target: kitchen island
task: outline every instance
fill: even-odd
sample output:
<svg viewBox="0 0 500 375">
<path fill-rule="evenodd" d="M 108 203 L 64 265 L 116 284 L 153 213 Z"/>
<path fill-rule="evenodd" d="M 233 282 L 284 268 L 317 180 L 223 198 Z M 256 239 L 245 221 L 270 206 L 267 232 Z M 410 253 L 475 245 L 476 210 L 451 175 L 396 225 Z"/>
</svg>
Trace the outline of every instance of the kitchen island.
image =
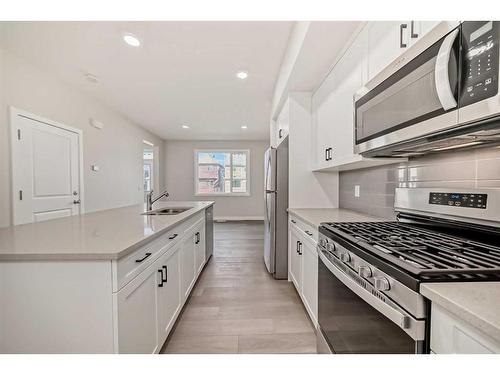
<svg viewBox="0 0 500 375">
<path fill-rule="evenodd" d="M 213 202 L 158 202 L 154 208 L 187 208 L 183 212 L 173 215 L 142 215 L 144 208 L 142 204 L 81 215 L 0 229 L 0 299 L 2 306 L 0 314 L 0 353 L 157 353 L 165 341 L 207 260 L 205 252 L 205 213 L 213 207 Z"/>
</svg>

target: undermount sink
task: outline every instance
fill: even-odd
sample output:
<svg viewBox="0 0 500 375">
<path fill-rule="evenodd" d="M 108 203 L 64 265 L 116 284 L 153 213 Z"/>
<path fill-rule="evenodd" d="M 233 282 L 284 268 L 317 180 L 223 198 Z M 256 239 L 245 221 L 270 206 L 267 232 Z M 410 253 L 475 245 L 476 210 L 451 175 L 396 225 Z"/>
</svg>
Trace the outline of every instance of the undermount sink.
<svg viewBox="0 0 500 375">
<path fill-rule="evenodd" d="M 163 208 L 142 213 L 141 215 L 176 215 L 186 211 L 192 208 L 193 207 L 178 207 L 174 208 Z"/>
</svg>

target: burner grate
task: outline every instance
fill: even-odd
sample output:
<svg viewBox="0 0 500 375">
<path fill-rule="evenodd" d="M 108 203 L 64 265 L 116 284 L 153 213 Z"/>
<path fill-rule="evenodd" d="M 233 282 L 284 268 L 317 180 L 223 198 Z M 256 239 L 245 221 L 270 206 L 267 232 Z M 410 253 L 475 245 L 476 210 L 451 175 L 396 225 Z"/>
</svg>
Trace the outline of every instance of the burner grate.
<svg viewBox="0 0 500 375">
<path fill-rule="evenodd" d="M 360 222 L 355 223 L 329 223 L 324 226 L 343 237 L 347 236 L 360 247 L 381 257 L 416 275 L 458 274 L 462 275 L 469 274 L 500 274 L 500 247 L 493 246 L 430 230 L 415 227 L 408 224 L 397 222 Z"/>
</svg>

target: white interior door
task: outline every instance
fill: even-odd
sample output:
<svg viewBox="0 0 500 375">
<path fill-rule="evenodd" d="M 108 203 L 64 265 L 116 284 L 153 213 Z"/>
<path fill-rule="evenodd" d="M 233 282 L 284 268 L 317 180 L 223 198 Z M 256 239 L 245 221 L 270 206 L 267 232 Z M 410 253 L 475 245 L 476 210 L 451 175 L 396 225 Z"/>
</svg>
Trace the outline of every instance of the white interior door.
<svg viewBox="0 0 500 375">
<path fill-rule="evenodd" d="M 12 117 L 12 167 L 13 221 L 14 225 L 40 221 L 79 214 L 81 209 L 80 152 L 80 134 L 76 131 L 69 130 L 47 122 L 38 120 L 16 112 Z"/>
</svg>

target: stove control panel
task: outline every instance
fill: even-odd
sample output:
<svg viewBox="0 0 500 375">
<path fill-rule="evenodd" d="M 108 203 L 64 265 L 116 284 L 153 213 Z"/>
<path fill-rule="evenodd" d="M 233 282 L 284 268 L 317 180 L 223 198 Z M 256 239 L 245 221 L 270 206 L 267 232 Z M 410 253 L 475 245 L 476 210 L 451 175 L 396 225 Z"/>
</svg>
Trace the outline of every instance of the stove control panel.
<svg viewBox="0 0 500 375">
<path fill-rule="evenodd" d="M 450 206 L 463 207 L 485 209 L 487 208 L 487 194 L 463 193 L 454 193 L 434 192 L 430 192 L 429 197 L 429 204 Z"/>
</svg>

